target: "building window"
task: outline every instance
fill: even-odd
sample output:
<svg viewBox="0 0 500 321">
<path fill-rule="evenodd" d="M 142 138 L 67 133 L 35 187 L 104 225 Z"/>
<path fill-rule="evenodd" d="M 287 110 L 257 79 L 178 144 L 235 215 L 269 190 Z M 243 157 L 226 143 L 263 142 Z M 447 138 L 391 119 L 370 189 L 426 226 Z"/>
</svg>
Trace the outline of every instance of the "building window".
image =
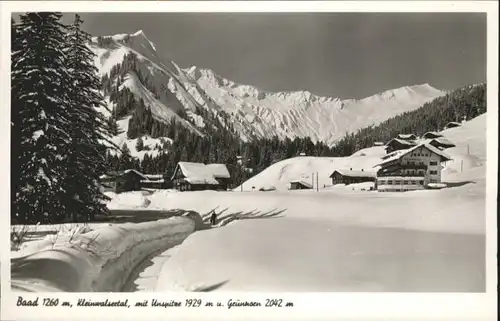
<svg viewBox="0 0 500 321">
<path fill-rule="evenodd" d="M 420 182 L 419 180 L 419 184 L 422 185 L 425 183 L 421 180 Z"/>
<path fill-rule="evenodd" d="M 401 181 L 400 180 L 396 180 L 395 179 L 394 184 L 397 185 L 401 184 Z"/>
<path fill-rule="evenodd" d="M 437 175 L 437 171 L 435 171 L 431 170 L 430 173 L 430 175 Z"/>
<path fill-rule="evenodd" d="M 409 181 L 408 183 L 408 180 L 404 180 L 403 183 L 404 185 L 408 185 Z"/>
<path fill-rule="evenodd" d="M 410 183 L 412 185 L 416 185 L 416 181 L 411 180 Z"/>
<path fill-rule="evenodd" d="M 393 181 L 392 180 L 388 180 L 387 183 L 388 185 L 392 185 L 393 183 Z"/>
<path fill-rule="evenodd" d="M 383 185 L 385 184 L 385 181 L 384 180 L 380 180 L 379 179 L 378 184 Z"/>
<path fill-rule="evenodd" d="M 431 161 L 430 164 L 431 166 L 435 166 L 438 165 L 437 161 Z"/>
<path fill-rule="evenodd" d="M 434 179 L 430 179 L 430 183 L 435 183 L 438 182 Z"/>
</svg>

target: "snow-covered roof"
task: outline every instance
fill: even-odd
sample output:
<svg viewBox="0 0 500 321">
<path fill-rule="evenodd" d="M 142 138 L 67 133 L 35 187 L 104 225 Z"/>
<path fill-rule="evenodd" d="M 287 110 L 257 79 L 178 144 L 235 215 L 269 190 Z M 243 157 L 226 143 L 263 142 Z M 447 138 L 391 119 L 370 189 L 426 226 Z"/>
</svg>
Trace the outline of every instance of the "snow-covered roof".
<svg viewBox="0 0 500 321">
<path fill-rule="evenodd" d="M 450 122 L 445 125 L 445 129 L 452 127 L 457 127 L 461 126 L 461 123 L 457 122 Z"/>
<path fill-rule="evenodd" d="M 144 176 L 145 176 L 150 180 L 156 180 L 163 179 L 163 174 L 144 174 Z"/>
<path fill-rule="evenodd" d="M 313 188 L 312 184 L 303 180 L 299 180 L 301 179 L 297 180 L 290 181 L 290 183 L 298 183 L 305 186 L 309 188 Z"/>
<path fill-rule="evenodd" d="M 164 183 L 164 179 L 160 179 L 156 180 L 141 180 L 141 183 L 151 183 L 149 184 L 158 183 Z"/>
<path fill-rule="evenodd" d="M 429 131 L 431 132 L 427 132 L 421 137 L 424 138 L 431 138 L 440 137 L 443 135 L 437 132 L 435 132 Z"/>
<path fill-rule="evenodd" d="M 405 140 L 410 139 L 416 139 L 417 137 L 416 135 L 412 134 L 399 134 L 398 133 L 397 138 Z"/>
<path fill-rule="evenodd" d="M 430 141 L 429 144 L 431 144 L 433 140 L 434 141 L 435 141 L 440 144 L 445 145 L 451 146 L 455 146 L 455 144 L 454 144 L 450 141 L 444 137 L 438 137 L 440 138 L 435 138 Z"/>
<path fill-rule="evenodd" d="M 140 176 L 145 180 L 147 180 L 147 177 L 145 175 L 134 169 L 128 169 L 123 171 L 122 176 L 123 174 L 127 174 L 131 172 L 132 172 Z"/>
<path fill-rule="evenodd" d="M 207 165 L 202 163 L 184 162 L 179 162 L 178 166 L 186 178 L 186 181 L 192 184 L 205 184 L 218 185 L 219 183 L 216 178 L 230 178 L 229 172 L 224 164 L 211 164 Z"/>
<path fill-rule="evenodd" d="M 374 172 L 357 170 L 337 169 L 332 173 L 330 177 L 332 177 L 335 172 L 337 172 L 343 176 L 352 177 L 376 177 L 376 173 Z"/>
<path fill-rule="evenodd" d="M 417 144 L 416 143 L 410 140 L 406 140 L 398 138 L 394 138 L 390 140 L 386 145 L 387 146 L 391 145 L 394 142 L 396 142 L 403 145 L 413 146 Z"/>
<path fill-rule="evenodd" d="M 206 166 L 209 168 L 215 178 L 230 178 L 230 174 L 225 164 L 207 164 Z"/>
<path fill-rule="evenodd" d="M 423 143 L 418 145 L 411 148 L 405 150 L 401 150 L 397 152 L 391 153 L 391 157 L 387 158 L 382 162 L 374 166 L 375 167 L 384 165 L 398 159 L 407 154 L 421 147 L 425 147 L 426 148 L 432 152 L 442 157 L 440 158 L 445 160 L 449 160 L 453 159 L 441 150 L 427 143 Z"/>
</svg>

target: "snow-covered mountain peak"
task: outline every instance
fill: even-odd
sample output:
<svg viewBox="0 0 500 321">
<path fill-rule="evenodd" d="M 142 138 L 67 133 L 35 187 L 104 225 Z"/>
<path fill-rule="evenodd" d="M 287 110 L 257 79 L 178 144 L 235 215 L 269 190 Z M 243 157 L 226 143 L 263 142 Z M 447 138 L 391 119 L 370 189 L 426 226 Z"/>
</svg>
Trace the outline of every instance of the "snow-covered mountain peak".
<svg viewBox="0 0 500 321">
<path fill-rule="evenodd" d="M 427 102 L 446 93 L 432 87 L 428 83 L 392 89 L 361 99 L 342 99 L 338 97 L 319 96 L 308 90 L 272 92 L 254 86 L 237 83 L 217 74 L 213 70 L 194 65 L 183 69 L 173 61 L 161 58 L 154 45 L 147 37 L 143 30 L 130 34 L 121 34 L 93 39 L 91 47 L 97 55 L 95 61 L 101 75 L 108 74 L 112 67 L 123 62 L 125 55 L 132 53 L 136 54 L 138 60 L 135 69 L 124 84 L 151 109 L 155 118 L 169 122 L 170 118 L 183 114 L 185 124 L 194 130 L 203 129 L 206 123 L 199 108 L 213 115 L 220 115 L 221 111 L 227 115 L 219 120 L 224 124 L 228 121 L 244 141 L 254 137 L 269 137 L 276 136 L 280 138 L 310 137 L 313 142 L 322 141 L 328 144 L 333 144 L 347 132 L 352 132 L 364 127 L 379 123 L 399 114 L 418 108 Z"/>
</svg>

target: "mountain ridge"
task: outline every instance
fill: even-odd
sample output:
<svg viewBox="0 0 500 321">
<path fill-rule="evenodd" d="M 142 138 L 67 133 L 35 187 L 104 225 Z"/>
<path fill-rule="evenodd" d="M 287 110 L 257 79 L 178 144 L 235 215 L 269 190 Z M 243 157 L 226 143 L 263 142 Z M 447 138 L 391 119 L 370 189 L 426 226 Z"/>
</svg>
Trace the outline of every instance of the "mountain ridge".
<svg viewBox="0 0 500 321">
<path fill-rule="evenodd" d="M 314 142 L 323 142 L 331 146 L 347 132 L 353 132 L 361 128 L 377 124 L 396 115 L 419 108 L 425 103 L 446 93 L 426 83 L 392 89 L 360 99 L 342 99 L 338 97 L 319 96 L 309 91 L 292 91 L 272 92 L 249 85 L 239 84 L 223 77 L 210 69 L 193 66 L 182 68 L 173 61 L 161 59 L 153 42 L 149 40 L 143 31 L 139 29 L 136 33 L 96 37 L 92 38 L 91 48 L 96 54 L 95 63 L 101 76 L 109 75 L 113 67 L 122 63 L 127 54 L 134 53 L 137 57 L 136 70 L 129 71 L 120 89 L 129 88 L 137 98 L 143 99 L 152 112 L 154 117 L 166 123 L 176 119 L 192 130 L 202 132 L 206 121 L 199 111 L 202 110 L 217 117 L 223 126 L 231 125 L 244 142 L 254 138 L 277 137 L 281 139 L 300 137 L 308 137 Z M 114 106 L 107 96 L 108 105 L 112 110 Z M 177 115 L 186 113 L 184 118 Z M 140 90 L 136 87 L 145 87 Z"/>
</svg>

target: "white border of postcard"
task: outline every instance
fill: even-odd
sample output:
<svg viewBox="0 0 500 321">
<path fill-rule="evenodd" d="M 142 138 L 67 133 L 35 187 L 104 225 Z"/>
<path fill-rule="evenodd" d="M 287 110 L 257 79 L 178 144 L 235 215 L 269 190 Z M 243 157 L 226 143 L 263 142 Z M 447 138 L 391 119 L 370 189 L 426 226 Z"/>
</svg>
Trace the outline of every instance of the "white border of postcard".
<svg viewBox="0 0 500 321">
<path fill-rule="evenodd" d="M 10 248 L 7 240 L 10 222 L 10 208 L 9 183 L 2 184 L 0 226 L 0 234 L 3 238 L 0 243 L 1 281 L 1 320 L 140 320 L 198 320 L 247 319 L 266 320 L 423 320 L 496 320 L 497 306 L 496 300 L 497 268 L 496 212 L 498 148 L 498 5 L 496 1 L 292 1 L 209 2 L 205 1 L 39 1 L 0 1 L 1 27 L 1 63 L 0 82 L 1 86 L 0 133 L 2 176 L 5 183 L 9 181 L 10 120 L 10 72 L 10 12 L 36 11 L 99 12 L 317 12 L 327 11 L 348 12 L 487 12 L 487 81 L 488 85 L 487 100 L 488 115 L 487 124 L 487 240 L 487 292 L 483 294 L 462 294 L 330 293 L 209 293 L 152 293 L 148 294 L 104 293 L 77 294 L 73 293 L 38 293 L 33 296 L 48 296 L 64 300 L 80 298 L 105 299 L 131 299 L 136 300 L 157 298 L 163 300 L 193 298 L 206 298 L 227 302 L 229 298 L 244 300 L 251 300 L 278 297 L 295 304 L 292 309 L 252 308 L 217 309 L 207 308 L 137 308 L 123 309 L 101 308 L 17 308 L 15 302 L 17 297 L 10 292 Z"/>
</svg>

